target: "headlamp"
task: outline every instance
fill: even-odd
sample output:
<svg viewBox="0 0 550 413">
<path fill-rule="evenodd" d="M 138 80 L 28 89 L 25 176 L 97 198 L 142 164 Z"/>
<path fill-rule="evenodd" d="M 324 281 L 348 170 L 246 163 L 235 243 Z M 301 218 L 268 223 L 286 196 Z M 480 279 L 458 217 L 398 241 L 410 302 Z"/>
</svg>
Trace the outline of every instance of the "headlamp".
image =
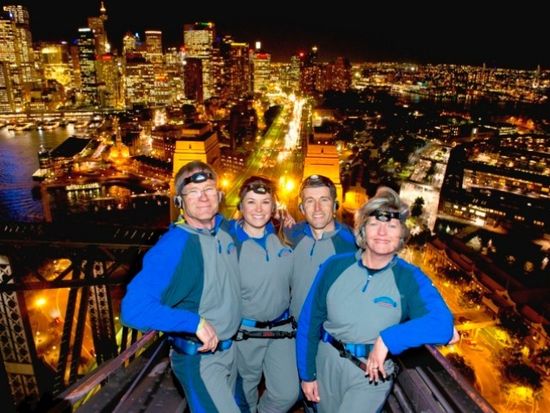
<svg viewBox="0 0 550 413">
<path fill-rule="evenodd" d="M 200 171 L 202 172 L 197 172 L 183 179 L 181 187 L 182 188 L 188 184 L 191 183 L 200 183 L 204 182 L 209 179 L 213 180 L 214 178 L 212 173 L 208 172 Z"/>
<path fill-rule="evenodd" d="M 396 219 L 400 220 L 401 217 L 399 212 L 393 211 L 383 210 L 377 209 L 375 210 L 369 214 L 369 216 L 373 216 L 379 221 L 384 222 L 388 222 L 392 220 L 390 219 Z"/>
<path fill-rule="evenodd" d="M 244 193 L 251 191 L 257 194 L 264 194 L 271 193 L 272 191 L 270 187 L 263 183 L 253 183 L 246 186 Z"/>
</svg>

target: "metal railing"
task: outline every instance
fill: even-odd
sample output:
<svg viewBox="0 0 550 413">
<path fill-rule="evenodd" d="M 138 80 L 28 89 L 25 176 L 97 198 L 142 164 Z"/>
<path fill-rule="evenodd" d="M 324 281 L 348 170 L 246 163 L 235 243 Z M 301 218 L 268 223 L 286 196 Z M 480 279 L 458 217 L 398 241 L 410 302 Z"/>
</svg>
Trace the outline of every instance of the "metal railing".
<svg viewBox="0 0 550 413">
<path fill-rule="evenodd" d="M 431 346 L 426 346 L 408 351 L 396 360 L 400 367 L 400 372 L 396 379 L 395 384 L 386 406 L 386 411 L 392 413 L 410 413 L 414 412 L 447 413 L 461 412 L 478 413 L 497 413 L 492 407 L 449 362 L 437 349 Z"/>
<path fill-rule="evenodd" d="M 160 350 L 165 344 L 164 338 L 159 338 L 157 331 L 150 331 L 113 359 L 99 366 L 96 370 L 75 383 L 60 394 L 57 398 L 59 402 L 51 411 L 55 413 L 69 411 L 76 409 L 81 410 L 85 405 L 87 410 L 91 407 L 93 412 L 104 411 L 108 408 L 110 412 L 123 397 L 127 389 L 132 389 L 133 382 L 140 379 L 157 359 Z M 105 406 L 87 404 L 96 396 L 105 393 L 106 388 L 110 391 Z M 95 399 L 105 399 L 103 396 Z"/>
<path fill-rule="evenodd" d="M 77 410 L 82 413 L 147 411 L 182 412 L 186 402 L 177 388 L 177 384 L 172 377 L 167 359 L 168 349 L 167 342 L 153 331 L 145 335 L 116 358 L 106 363 L 95 371 L 69 388 L 60 395 L 61 401 L 52 412 L 57 413 Z M 396 360 L 400 368 L 400 372 L 384 409 L 386 413 L 414 413 L 419 412 L 442 413 L 468 412 L 475 413 L 496 413 L 492 407 L 434 347 L 426 346 L 405 353 Z"/>
</svg>

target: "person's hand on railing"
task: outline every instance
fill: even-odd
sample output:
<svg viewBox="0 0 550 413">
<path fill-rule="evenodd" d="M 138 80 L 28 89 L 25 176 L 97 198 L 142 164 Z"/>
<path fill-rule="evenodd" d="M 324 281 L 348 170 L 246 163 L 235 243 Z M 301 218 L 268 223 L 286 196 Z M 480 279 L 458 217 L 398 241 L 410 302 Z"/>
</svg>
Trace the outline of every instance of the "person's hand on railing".
<svg viewBox="0 0 550 413">
<path fill-rule="evenodd" d="M 388 353 L 388 349 L 380 336 L 376 340 L 372 349 L 368 356 L 366 364 L 367 368 L 365 373 L 369 376 L 369 380 L 377 383 L 381 375 L 385 380 L 387 376 L 384 367 L 384 363 L 386 359 Z"/>
<path fill-rule="evenodd" d="M 216 332 L 213 326 L 205 319 L 202 317 L 197 329 L 196 334 L 199 339 L 203 344 L 197 351 L 201 352 L 215 351 L 217 347 L 219 340 Z"/>
</svg>

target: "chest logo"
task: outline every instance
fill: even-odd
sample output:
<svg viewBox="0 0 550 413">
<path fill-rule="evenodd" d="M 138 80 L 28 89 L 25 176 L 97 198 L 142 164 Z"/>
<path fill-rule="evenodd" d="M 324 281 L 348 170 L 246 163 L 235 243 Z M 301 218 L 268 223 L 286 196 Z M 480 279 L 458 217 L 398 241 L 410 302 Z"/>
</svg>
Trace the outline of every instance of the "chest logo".
<svg viewBox="0 0 550 413">
<path fill-rule="evenodd" d="M 391 297 L 385 296 L 381 296 L 373 299 L 374 303 L 384 307 L 391 307 L 396 308 L 397 306 L 397 302 L 392 299 Z"/>
<path fill-rule="evenodd" d="M 282 248 L 278 253 L 278 257 L 286 257 L 292 254 L 292 249 L 288 248 Z"/>
<path fill-rule="evenodd" d="M 229 255 L 233 254 L 234 251 L 236 251 L 236 247 L 235 243 L 232 242 L 228 244 L 227 249 L 227 254 Z"/>
</svg>

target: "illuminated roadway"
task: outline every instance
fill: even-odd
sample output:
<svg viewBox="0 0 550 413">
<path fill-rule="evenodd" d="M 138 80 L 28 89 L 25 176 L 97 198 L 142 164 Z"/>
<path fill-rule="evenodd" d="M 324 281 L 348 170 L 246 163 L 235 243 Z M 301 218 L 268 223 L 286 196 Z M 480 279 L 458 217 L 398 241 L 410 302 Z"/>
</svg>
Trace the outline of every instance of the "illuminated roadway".
<svg viewBox="0 0 550 413">
<path fill-rule="evenodd" d="M 305 101 L 297 99 L 288 101 L 261 140 L 259 140 L 255 149 L 248 159 L 245 170 L 231 182 L 229 189 L 225 189 L 226 197 L 226 206 L 225 210 L 228 216 L 233 216 L 238 202 L 238 190 L 245 179 L 252 175 L 260 175 L 268 177 L 278 184 L 277 190 L 280 202 L 289 207 L 290 211 L 294 210 L 298 184 L 301 179 L 303 167 L 300 144 L 301 115 Z"/>
</svg>

